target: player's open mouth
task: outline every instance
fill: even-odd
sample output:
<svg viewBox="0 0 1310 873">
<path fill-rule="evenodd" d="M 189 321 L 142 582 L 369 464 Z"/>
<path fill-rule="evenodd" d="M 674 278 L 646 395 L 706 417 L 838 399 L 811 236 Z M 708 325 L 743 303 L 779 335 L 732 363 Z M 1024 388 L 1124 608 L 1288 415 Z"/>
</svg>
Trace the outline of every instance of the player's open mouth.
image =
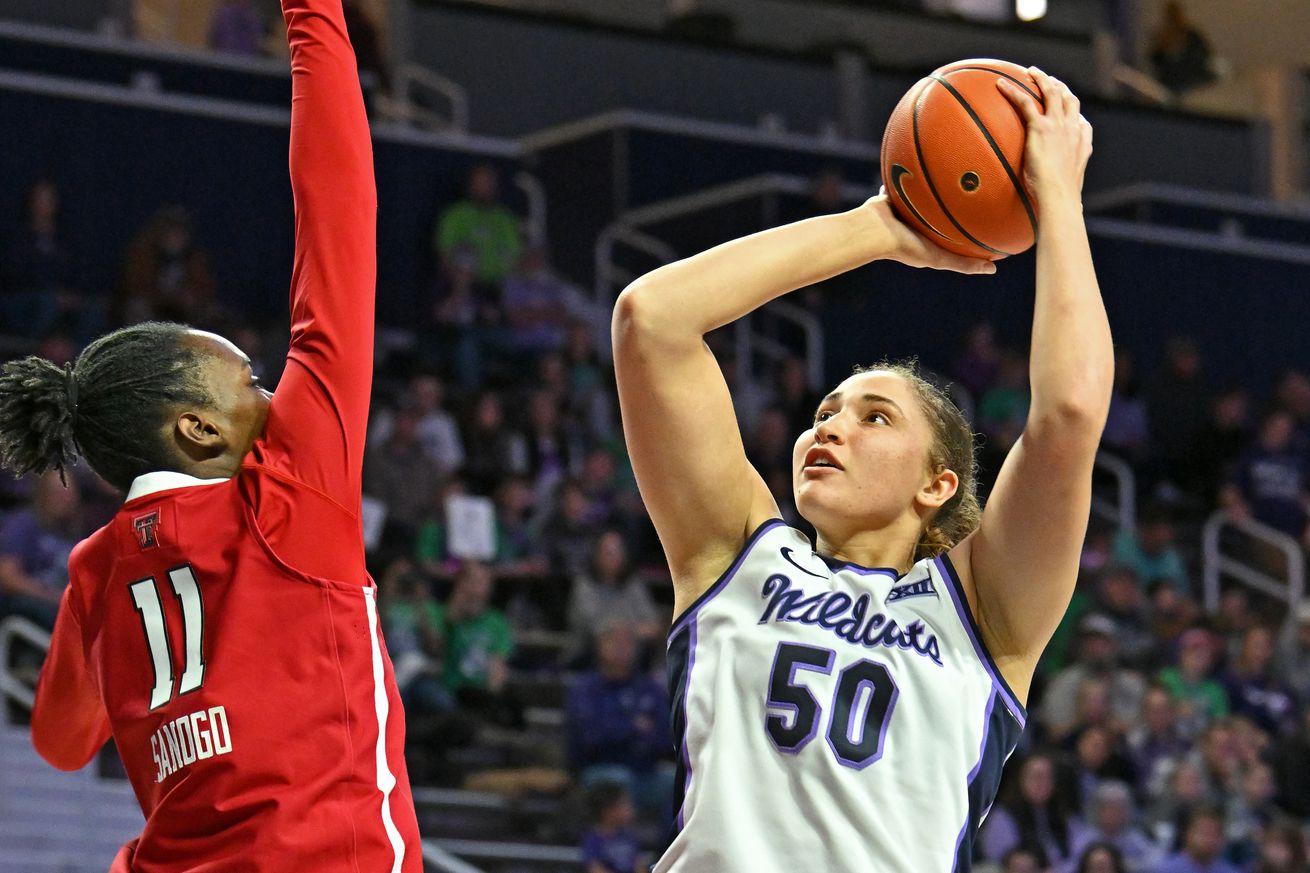
<svg viewBox="0 0 1310 873">
<path fill-rule="evenodd" d="M 816 446 L 808 451 L 805 457 L 803 467 L 804 471 L 831 469 L 839 471 L 844 469 L 831 451 L 825 448 Z"/>
</svg>

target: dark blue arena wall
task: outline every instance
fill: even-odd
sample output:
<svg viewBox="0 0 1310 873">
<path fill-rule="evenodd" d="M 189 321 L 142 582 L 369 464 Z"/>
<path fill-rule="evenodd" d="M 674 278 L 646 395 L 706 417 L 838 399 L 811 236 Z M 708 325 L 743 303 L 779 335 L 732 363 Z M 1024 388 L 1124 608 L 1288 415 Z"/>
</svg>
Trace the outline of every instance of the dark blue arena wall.
<svg viewBox="0 0 1310 873">
<path fill-rule="evenodd" d="M 1173 335 L 1189 335 L 1201 343 L 1206 380 L 1211 384 L 1271 385 L 1277 374 L 1287 367 L 1310 368 L 1310 294 L 1306 294 L 1307 265 L 1092 235 L 1097 272 L 1117 347 L 1129 349 L 1142 372 L 1152 372 L 1164 358 L 1163 343 Z M 968 325 L 984 320 L 993 322 L 1005 342 L 1023 348 L 1028 344 L 1033 303 L 1034 257 L 1031 252 L 1002 262 L 995 277 L 966 277 L 910 269 L 894 264 L 876 264 L 849 275 L 832 296 L 833 304 L 822 313 L 827 343 L 825 369 L 831 381 L 844 377 L 852 366 L 887 357 L 918 356 L 928 366 L 947 373 Z"/>
<path fill-rule="evenodd" d="M 56 31 L 57 38 L 43 31 L 40 39 L 28 29 L 3 26 L 0 30 L 0 65 L 9 70 L 129 86 L 143 75 L 152 77 L 157 88 L 163 91 L 221 98 L 281 107 L 289 106 L 291 92 L 289 71 L 285 62 L 261 59 L 230 59 L 221 55 L 174 49 L 164 46 L 123 42 Z"/>
<path fill-rule="evenodd" d="M 286 110 L 244 107 L 220 118 L 223 103 L 131 94 L 89 86 L 86 98 L 0 88 L 0 115 L 21 121 L 23 134 L 9 138 L 0 161 L 0 223 L 16 222 L 22 189 L 36 174 L 52 174 L 63 188 L 68 229 L 83 260 L 88 287 L 107 290 L 116 281 L 125 245 L 159 205 L 179 202 L 193 209 L 200 239 L 209 248 L 224 297 L 236 309 L 267 317 L 283 314 L 294 240 L 287 166 Z M 1208 368 L 1215 379 L 1268 378 L 1286 364 L 1308 362 L 1304 326 L 1310 323 L 1310 298 L 1304 292 L 1305 267 L 1290 263 L 1099 237 L 1094 246 L 1118 341 L 1135 352 L 1147 368 L 1159 358 L 1159 345 L 1172 333 L 1192 333 L 1207 347 Z M 763 172 L 809 173 L 825 165 L 840 165 L 852 181 L 873 184 L 872 166 L 862 157 L 695 135 L 631 124 L 530 151 L 526 164 L 544 179 L 551 202 L 550 229 L 558 260 L 573 279 L 588 282 L 597 232 L 631 206 Z M 966 280 L 882 264 L 848 277 L 840 303 L 827 312 L 829 375 L 847 372 L 851 364 L 887 354 L 918 354 L 939 368 L 969 322 L 987 316 L 1014 342 L 1025 341 L 1031 309 L 1032 262 L 1018 257 L 992 279 Z M 410 142 L 382 134 L 376 143 L 379 196 L 379 309 L 384 321 L 411 324 L 431 276 L 430 233 L 439 207 L 456 199 L 468 165 L 490 153 L 507 172 L 520 165 L 504 141 L 453 141 L 415 135 Z M 682 256 L 787 216 L 795 203 L 764 209 L 758 204 L 653 230 Z M 1112 135 L 1102 145 L 1092 166 L 1113 177 Z M 163 102 L 174 109 L 147 108 L 141 101 Z M 1151 124 L 1168 120 L 1148 113 Z M 1220 148 L 1222 135 L 1206 147 Z"/>
<path fill-rule="evenodd" d="M 103 19 L 118 15 L 122 5 L 121 0 L 5 0 L 1 8 L 6 20 L 37 23 L 42 25 L 71 28 L 77 30 L 94 31 Z"/>
<path fill-rule="evenodd" d="M 233 308 L 261 315 L 284 314 L 293 247 L 293 213 L 287 165 L 289 131 L 283 111 L 248 114 L 244 120 L 0 89 L 0 117 L 24 120 L 23 135 L 7 137 L 0 171 L 0 236 L 7 236 L 18 216 L 22 191 L 36 175 L 50 174 L 61 186 L 68 232 L 78 252 L 87 286 L 107 291 L 118 275 L 125 246 L 158 206 L 177 203 L 192 209 L 199 240 L 208 248 L 223 297 Z M 467 167 L 489 155 L 467 148 L 411 144 L 380 138 L 374 143 L 379 195 L 379 298 L 382 317 L 402 322 L 409 319 L 430 269 L 431 228 L 437 209 L 459 197 Z M 518 164 L 498 156 L 494 160 L 507 171 Z"/>
</svg>

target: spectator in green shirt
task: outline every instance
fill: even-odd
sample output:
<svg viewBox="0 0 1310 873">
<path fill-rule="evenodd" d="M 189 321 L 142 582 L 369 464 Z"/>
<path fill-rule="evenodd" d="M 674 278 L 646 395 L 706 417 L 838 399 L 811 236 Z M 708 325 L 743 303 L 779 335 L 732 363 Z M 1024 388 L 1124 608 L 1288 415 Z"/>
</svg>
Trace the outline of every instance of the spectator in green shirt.
<svg viewBox="0 0 1310 873">
<path fill-rule="evenodd" d="M 397 683 L 409 714 L 431 715 L 449 712 L 454 702 L 440 680 L 445 645 L 443 608 L 431 595 L 429 582 L 412 562 L 400 557 L 389 564 L 380 582 L 379 608 Z"/>
<path fill-rule="evenodd" d="M 513 650 L 512 632 L 506 615 L 491 605 L 494 581 L 490 570 L 485 564 L 471 561 L 462 564 L 457 572 L 453 589 L 445 608 L 446 660 L 443 680 L 447 689 L 455 695 L 461 707 L 501 724 L 513 725 L 521 723 L 521 710 L 508 688 L 508 660 Z"/>
<path fill-rule="evenodd" d="M 1228 715 L 1229 710 L 1228 698 L 1223 685 L 1211 676 L 1217 656 L 1216 645 L 1209 632 L 1202 628 L 1193 628 L 1182 635 L 1179 640 L 1177 663 L 1161 670 L 1158 677 L 1160 683 L 1180 705 L 1181 721 L 1192 735 L 1197 735 L 1211 720 Z"/>
<path fill-rule="evenodd" d="M 444 264 L 448 263 L 452 253 L 459 249 L 467 249 L 473 253 L 475 282 L 499 287 L 516 264 L 523 248 L 518 217 L 499 201 L 499 176 L 495 167 L 487 163 L 479 163 L 470 170 L 466 190 L 466 198 L 452 205 L 442 212 L 436 224 L 434 245 Z"/>
<path fill-rule="evenodd" d="M 1144 587 L 1148 588 L 1158 581 L 1167 582 L 1184 596 L 1191 596 L 1190 585 L 1180 552 L 1175 544 L 1175 531 L 1168 511 L 1159 506 L 1147 508 L 1140 518 L 1136 531 L 1128 528 L 1121 529 L 1115 537 L 1113 545 L 1113 561 L 1133 568 Z"/>
</svg>

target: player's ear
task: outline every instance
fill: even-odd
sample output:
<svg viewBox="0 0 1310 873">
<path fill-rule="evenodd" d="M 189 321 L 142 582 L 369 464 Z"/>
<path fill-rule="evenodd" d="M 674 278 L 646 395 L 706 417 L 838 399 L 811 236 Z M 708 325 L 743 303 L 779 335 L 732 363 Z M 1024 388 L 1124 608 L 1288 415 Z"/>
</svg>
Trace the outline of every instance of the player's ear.
<svg viewBox="0 0 1310 873">
<path fill-rule="evenodd" d="M 195 460 L 201 460 L 221 454 L 226 450 L 228 443 L 226 436 L 216 420 L 202 411 L 188 410 L 178 414 L 175 421 L 174 431 L 179 448 L 187 456 Z"/>
<path fill-rule="evenodd" d="M 955 471 L 946 468 L 934 472 L 917 494 L 916 498 L 920 505 L 926 509 L 933 510 L 937 509 L 950 499 L 957 492 L 959 485 L 959 478 Z"/>
</svg>

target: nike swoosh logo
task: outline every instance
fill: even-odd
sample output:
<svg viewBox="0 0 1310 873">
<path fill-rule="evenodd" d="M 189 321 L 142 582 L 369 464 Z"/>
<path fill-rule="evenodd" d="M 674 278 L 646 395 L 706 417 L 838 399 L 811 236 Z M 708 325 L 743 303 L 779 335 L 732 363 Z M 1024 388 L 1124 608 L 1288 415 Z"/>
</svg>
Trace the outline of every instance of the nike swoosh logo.
<svg viewBox="0 0 1310 873">
<path fill-rule="evenodd" d="M 891 181 L 892 188 L 906 207 L 920 223 L 942 238 L 955 242 L 951 238 L 936 228 L 921 214 L 903 188 L 903 181 L 904 177 L 913 175 L 906 167 L 894 163 L 891 168 Z"/>
<path fill-rule="evenodd" d="M 823 579 L 827 579 L 827 575 L 815 573 L 798 564 L 791 556 L 793 550 L 789 547 L 782 547 L 780 551 L 781 557 L 799 570 L 813 577 Z"/>
</svg>

